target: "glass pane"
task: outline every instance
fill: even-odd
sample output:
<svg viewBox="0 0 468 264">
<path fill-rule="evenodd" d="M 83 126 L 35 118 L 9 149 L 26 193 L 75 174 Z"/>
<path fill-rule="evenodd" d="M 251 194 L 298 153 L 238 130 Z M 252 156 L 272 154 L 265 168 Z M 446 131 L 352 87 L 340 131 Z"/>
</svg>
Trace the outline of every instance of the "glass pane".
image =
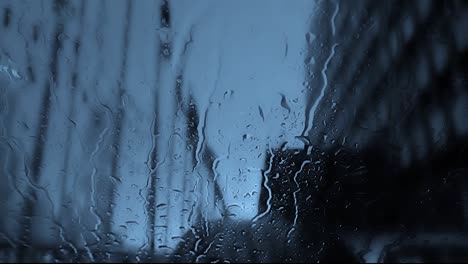
<svg viewBox="0 0 468 264">
<path fill-rule="evenodd" d="M 347 1 L 265 0 L 261 1 L 103 0 L 5 0 L 0 2 L 0 210 L 0 262 L 309 262 L 338 260 L 345 261 L 467 261 L 468 174 L 466 157 L 468 129 L 467 52 L 468 4 L 461 1 Z"/>
</svg>

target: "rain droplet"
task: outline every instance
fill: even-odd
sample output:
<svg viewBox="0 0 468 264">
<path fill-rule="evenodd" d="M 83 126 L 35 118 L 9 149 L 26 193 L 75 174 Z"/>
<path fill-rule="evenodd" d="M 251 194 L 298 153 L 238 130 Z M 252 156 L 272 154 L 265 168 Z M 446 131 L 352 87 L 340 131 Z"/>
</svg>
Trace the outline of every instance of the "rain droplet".
<svg viewBox="0 0 468 264">
<path fill-rule="evenodd" d="M 281 94 L 282 97 L 281 102 L 281 106 L 286 109 L 287 109 L 289 113 L 291 110 L 287 102 L 286 96 L 283 94 Z"/>
<path fill-rule="evenodd" d="M 259 113 L 263 121 L 265 121 L 264 118 L 264 116 L 262 108 L 259 106 L 258 107 Z"/>
</svg>

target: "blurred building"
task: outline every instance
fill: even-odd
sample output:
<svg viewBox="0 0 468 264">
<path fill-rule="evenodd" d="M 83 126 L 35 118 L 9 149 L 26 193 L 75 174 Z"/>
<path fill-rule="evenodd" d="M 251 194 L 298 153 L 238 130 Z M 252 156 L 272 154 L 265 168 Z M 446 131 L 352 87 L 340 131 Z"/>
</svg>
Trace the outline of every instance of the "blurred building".
<svg viewBox="0 0 468 264">
<path fill-rule="evenodd" d="M 310 250 L 309 256 L 327 259 L 340 257 L 338 253 L 352 251 L 363 261 L 391 260 L 460 261 L 468 258 L 462 249 L 466 246 L 467 240 L 462 238 L 467 229 L 466 200 L 466 160 L 468 127 L 464 115 L 468 109 L 466 78 L 468 38 L 464 32 L 468 22 L 468 6 L 462 1 L 384 1 L 342 1 L 338 3 L 323 2 L 323 12 L 311 24 L 311 32 L 306 36 L 310 46 L 308 56 L 305 61 L 309 66 L 308 83 L 310 90 L 306 118 L 308 125 L 303 133 L 304 149 L 289 150 L 279 149 L 274 152 L 273 170 L 268 181 L 273 197 L 263 190 L 264 210 L 277 211 L 293 225 L 298 225 L 304 237 L 301 245 L 305 247 L 317 241 L 324 241 L 331 255 L 316 256 L 317 250 Z M 337 251 L 344 244 L 348 245 L 345 250 Z"/>
</svg>

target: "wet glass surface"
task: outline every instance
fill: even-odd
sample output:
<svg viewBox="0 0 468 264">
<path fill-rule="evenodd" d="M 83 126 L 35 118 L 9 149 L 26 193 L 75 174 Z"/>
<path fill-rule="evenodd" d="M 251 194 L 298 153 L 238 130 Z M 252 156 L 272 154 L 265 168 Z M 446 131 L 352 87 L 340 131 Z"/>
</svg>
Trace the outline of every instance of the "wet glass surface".
<svg viewBox="0 0 468 264">
<path fill-rule="evenodd" d="M 0 262 L 122 262 L 309 262 L 337 260 L 362 262 L 413 261 L 468 261 L 468 178 L 468 119 L 468 56 L 468 4 L 463 1 L 343 1 L 274 0 L 262 1 L 69 0 L 0 0 L 0 253 Z"/>
</svg>

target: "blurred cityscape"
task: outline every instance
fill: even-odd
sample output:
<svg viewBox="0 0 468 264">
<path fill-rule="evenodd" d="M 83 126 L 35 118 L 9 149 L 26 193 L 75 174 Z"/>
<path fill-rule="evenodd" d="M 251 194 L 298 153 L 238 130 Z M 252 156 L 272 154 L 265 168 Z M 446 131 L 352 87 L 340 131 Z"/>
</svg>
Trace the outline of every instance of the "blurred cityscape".
<svg viewBox="0 0 468 264">
<path fill-rule="evenodd" d="M 0 2 L 0 209 L 0 262 L 314 262 L 318 261 L 385 262 L 468 262 L 468 117 L 468 2 L 419 0 L 248 1 L 86 0 L 4 0 Z"/>
</svg>

